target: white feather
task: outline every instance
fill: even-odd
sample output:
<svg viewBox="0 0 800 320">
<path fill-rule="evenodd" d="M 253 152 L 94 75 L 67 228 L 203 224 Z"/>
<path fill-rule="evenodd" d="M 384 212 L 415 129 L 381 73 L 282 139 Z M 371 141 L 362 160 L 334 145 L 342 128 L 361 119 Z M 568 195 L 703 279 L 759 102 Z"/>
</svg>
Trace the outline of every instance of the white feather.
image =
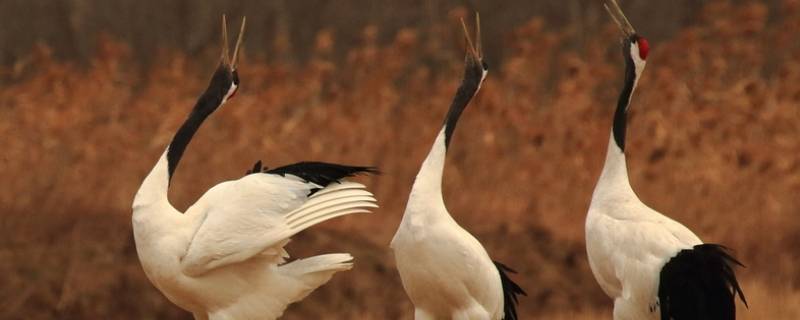
<svg viewBox="0 0 800 320">
<path fill-rule="evenodd" d="M 612 136 L 609 141 L 606 163 L 593 195 L 586 221 L 586 247 L 591 270 L 604 292 L 615 301 L 614 319 L 659 319 L 657 294 L 660 271 L 664 264 L 679 251 L 702 243 L 700 239 L 686 227 L 646 206 L 635 194 L 629 183 L 624 153 L 617 146 Z"/>
<path fill-rule="evenodd" d="M 415 316 L 416 320 L 429 319 L 500 319 L 503 315 L 503 292 L 499 273 L 486 251 L 476 238 L 457 224 L 448 213 L 443 201 L 441 191 L 441 177 L 445 158 L 444 128 L 439 134 L 414 183 L 402 221 L 391 243 L 404 289 L 415 306 Z"/>
<path fill-rule="evenodd" d="M 352 258 L 349 254 L 328 254 L 298 260 L 283 264 L 288 255 L 284 248 L 291 236 L 311 226 L 343 215 L 366 212 L 378 206 L 373 196 L 363 185 L 352 182 L 333 183 L 310 196 L 311 191 L 320 187 L 289 175 L 285 177 L 272 174 L 250 174 L 238 180 L 220 183 L 207 192 L 183 214 L 174 209 L 166 199 L 166 184 L 159 179 L 166 177 L 166 161 L 163 156 L 143 184 L 134 202 L 134 233 L 141 262 L 148 277 L 171 301 L 194 314 L 197 319 L 274 319 L 280 316 L 289 304 L 298 301 L 329 280 L 334 273 L 350 269 Z"/>
</svg>

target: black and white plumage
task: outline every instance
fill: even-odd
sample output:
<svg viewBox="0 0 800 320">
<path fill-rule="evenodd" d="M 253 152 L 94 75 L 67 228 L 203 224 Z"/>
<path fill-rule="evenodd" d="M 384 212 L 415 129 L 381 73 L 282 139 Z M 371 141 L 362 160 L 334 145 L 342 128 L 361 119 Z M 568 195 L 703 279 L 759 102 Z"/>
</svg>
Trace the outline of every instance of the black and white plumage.
<svg viewBox="0 0 800 320">
<path fill-rule="evenodd" d="M 526 295 L 525 291 L 509 277 L 509 273 L 516 274 L 517 272 L 509 267 L 497 261 L 493 261 L 493 262 L 497 268 L 500 275 L 504 299 L 503 301 L 504 307 L 504 315 L 503 319 L 513 320 L 518 319 L 516 305 L 518 305 L 518 295 Z"/>
<path fill-rule="evenodd" d="M 236 63 L 244 22 L 231 60 L 229 54 L 223 17 L 223 52 L 221 62 L 207 88 L 154 167 L 144 180 L 133 201 L 133 228 L 138 256 L 148 278 L 170 301 L 193 314 L 196 319 L 226 320 L 231 319 L 274 319 L 280 316 L 289 304 L 300 300 L 325 283 L 336 273 L 352 268 L 352 256 L 346 253 L 326 254 L 287 262 L 288 255 L 284 247 L 293 235 L 311 226 L 333 218 L 354 213 L 367 212 L 377 206 L 373 195 L 360 184 L 342 180 L 355 174 L 375 172 L 372 168 L 320 163 L 299 163 L 263 172 L 259 161 L 250 173 L 237 180 L 222 182 L 209 190 L 182 214 L 168 200 L 169 183 L 190 140 L 206 118 L 234 95 L 239 85 Z"/>
<path fill-rule="evenodd" d="M 688 249 L 683 249 L 664 266 L 660 273 L 660 285 L 658 291 L 662 319 L 735 319 L 735 295 L 738 294 L 744 302 L 744 295 L 738 283 L 733 267 L 742 264 L 731 256 L 726 247 L 714 244 L 700 244 Z"/>
<path fill-rule="evenodd" d="M 479 241 L 459 225 L 449 214 L 444 203 L 441 187 L 445 158 L 458 118 L 479 89 L 487 73 L 487 65 L 483 62 L 480 45 L 480 35 L 478 31 L 476 47 L 472 46 L 468 33 L 469 48 L 465 63 L 464 77 L 458 89 L 442 127 L 414 182 L 402 221 L 391 243 L 404 288 L 415 307 L 415 320 L 436 319 L 516 319 L 517 295 L 526 293 L 507 276 L 512 270 L 499 263 L 493 262 Z"/>
<path fill-rule="evenodd" d="M 614 319 L 644 319 L 683 320 L 692 319 L 735 320 L 735 296 L 745 299 L 733 270 L 738 263 L 723 246 L 705 244 L 691 231 L 681 224 L 657 212 L 641 202 L 634 192 L 628 179 L 624 150 L 627 113 L 632 95 L 645 66 L 649 48 L 647 40 L 636 33 L 614 0 L 608 0 L 606 8 L 626 35 L 623 44 L 623 54 L 626 66 L 623 89 L 616 109 L 604 167 L 593 194 L 586 221 L 586 245 L 590 266 L 596 279 L 607 295 L 614 299 Z"/>
</svg>

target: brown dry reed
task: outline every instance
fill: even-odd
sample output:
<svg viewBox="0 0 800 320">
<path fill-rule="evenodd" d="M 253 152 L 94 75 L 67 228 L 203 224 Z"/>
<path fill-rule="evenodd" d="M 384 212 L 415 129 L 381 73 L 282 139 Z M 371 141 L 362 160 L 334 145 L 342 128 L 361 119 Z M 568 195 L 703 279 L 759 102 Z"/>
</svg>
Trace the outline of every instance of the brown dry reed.
<svg viewBox="0 0 800 320">
<path fill-rule="evenodd" d="M 176 52 L 161 51 L 148 71 L 132 66 L 126 45 L 107 39 L 101 42 L 89 69 L 58 61 L 41 45 L 24 63 L 0 70 L 10 81 L 0 88 L 0 134 L 2 138 L 0 210 L 0 319 L 188 319 L 188 314 L 176 308 L 150 285 L 138 264 L 129 221 L 133 194 L 206 84 L 215 65 L 208 59 L 190 59 Z M 633 104 L 627 149 L 631 182 L 644 202 L 691 227 L 703 240 L 730 246 L 747 267 L 738 271 L 751 307 L 740 311 L 742 319 L 800 319 L 800 200 L 800 40 L 794 30 L 800 30 L 798 1 L 787 1 L 773 12 L 755 1 L 740 5 L 718 0 L 704 7 L 696 24 L 682 30 L 666 41 L 656 43 Z M 272 167 L 305 159 L 379 166 L 383 176 L 359 178 L 374 191 L 382 206 L 372 214 L 352 216 L 325 223 L 295 237 L 289 252 L 298 257 L 328 252 L 353 252 L 357 265 L 287 311 L 286 319 L 411 319 L 412 308 L 401 287 L 388 244 L 400 220 L 412 181 L 438 130 L 460 76 L 462 48 L 456 21 L 459 11 L 435 28 L 453 31 L 437 46 L 419 40 L 420 30 L 402 29 L 389 45 L 376 42 L 377 26 L 363 30 L 362 45 L 351 49 L 341 61 L 330 57 L 336 34 L 330 29 L 321 31 L 308 63 L 288 64 L 245 56 L 240 68 L 241 92 L 207 121 L 192 142 L 172 184 L 171 200 L 181 211 L 217 182 L 238 178 L 259 158 Z M 622 68 L 616 27 L 610 23 L 578 49 L 567 49 L 565 43 L 577 35 L 569 30 L 547 31 L 542 19 L 534 19 L 509 33 L 506 42 L 512 53 L 491 69 L 482 91 L 467 110 L 456 133 L 445 172 L 445 198 L 453 217 L 481 240 L 493 257 L 517 269 L 516 278 L 529 294 L 520 301 L 523 318 L 609 319 L 612 302 L 601 292 L 588 269 L 583 242 L 584 216 L 605 155 L 612 112 L 621 82 Z"/>
</svg>

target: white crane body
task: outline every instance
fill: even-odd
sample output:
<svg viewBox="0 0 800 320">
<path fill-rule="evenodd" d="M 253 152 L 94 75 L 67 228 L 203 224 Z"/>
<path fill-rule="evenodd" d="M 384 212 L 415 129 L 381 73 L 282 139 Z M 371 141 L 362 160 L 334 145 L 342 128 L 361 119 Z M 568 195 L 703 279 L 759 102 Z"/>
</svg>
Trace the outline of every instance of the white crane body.
<svg viewBox="0 0 800 320">
<path fill-rule="evenodd" d="M 352 255 L 345 253 L 327 254 L 286 262 L 289 255 L 283 248 L 295 234 L 317 224 L 340 216 L 365 212 L 377 207 L 375 198 L 363 185 L 343 179 L 362 173 L 375 173 L 375 168 L 348 166 L 316 162 L 302 162 L 269 170 L 262 170 L 260 162 L 242 178 L 221 183 L 211 188 L 183 214 L 175 209 L 168 200 L 170 181 L 189 142 L 204 120 L 235 94 L 239 83 L 236 67 L 236 57 L 241 40 L 241 30 L 232 61 L 228 56 L 225 23 L 223 18 L 223 53 L 222 60 L 208 87 L 144 181 L 134 197 L 132 223 L 138 256 L 147 277 L 170 301 L 193 314 L 196 319 L 227 320 L 275 319 L 282 315 L 287 306 L 302 299 L 329 280 L 333 274 L 352 267 Z"/>
<path fill-rule="evenodd" d="M 735 297 L 737 293 L 744 302 L 744 296 L 733 271 L 734 265 L 740 265 L 723 246 L 704 243 L 688 228 L 645 205 L 637 196 L 630 185 L 624 151 L 628 109 L 634 92 L 644 69 L 649 51 L 649 42 L 636 33 L 614 0 L 607 0 L 606 8 L 625 34 L 623 42 L 623 56 L 625 60 L 625 72 L 624 83 L 614 116 L 605 163 L 592 197 L 585 224 L 586 249 L 590 267 L 599 285 L 614 302 L 614 320 L 687 320 L 692 319 L 735 320 Z"/>
<path fill-rule="evenodd" d="M 680 250 L 689 249 L 702 243 L 700 239 L 686 227 L 648 207 L 634 193 L 628 181 L 624 155 L 615 143 L 612 136 L 609 142 L 606 164 L 592 198 L 586 221 L 586 247 L 591 270 L 604 292 L 615 301 L 615 319 L 660 319 L 660 315 L 655 311 L 658 304 L 657 297 L 660 269 Z"/>
<path fill-rule="evenodd" d="M 488 68 L 481 58 L 479 27 L 478 32 L 477 48 L 473 46 L 462 20 L 469 47 L 465 63 L 464 78 L 456 93 L 443 125 L 436 138 L 414 181 L 403 217 L 391 244 L 404 288 L 415 308 L 415 320 L 440 319 L 465 320 L 469 319 L 516 320 L 517 295 L 526 293 L 508 277 L 507 272 L 515 272 L 505 266 L 492 260 L 480 242 L 453 219 L 444 203 L 441 186 L 446 154 L 452 134 L 460 115 L 477 92 L 486 76 Z"/>
<path fill-rule="evenodd" d="M 443 128 L 439 134 L 415 181 L 399 228 L 391 242 L 391 246 L 394 251 L 398 270 L 403 280 L 403 286 L 416 308 L 415 319 L 501 319 L 503 312 L 503 292 L 499 272 L 486 251 L 477 239 L 455 222 L 445 207 L 441 191 L 441 174 L 443 169 L 445 154 L 444 140 L 445 136 Z"/>
</svg>

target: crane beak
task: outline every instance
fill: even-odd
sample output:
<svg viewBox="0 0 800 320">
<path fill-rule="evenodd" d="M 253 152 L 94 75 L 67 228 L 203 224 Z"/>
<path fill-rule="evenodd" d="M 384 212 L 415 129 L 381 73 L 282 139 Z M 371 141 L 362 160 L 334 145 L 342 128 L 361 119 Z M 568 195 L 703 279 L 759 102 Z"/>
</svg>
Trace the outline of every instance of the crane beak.
<svg viewBox="0 0 800 320">
<path fill-rule="evenodd" d="M 239 34 L 237 38 L 237 41 L 235 45 L 231 65 L 234 70 L 237 68 L 238 64 L 239 50 L 241 46 L 245 29 L 246 21 L 246 17 L 244 17 L 243 16 Z"/>
<path fill-rule="evenodd" d="M 463 19 L 461 19 L 461 23 L 462 27 L 467 43 L 467 55 L 468 59 L 475 63 L 480 64 L 483 58 L 482 46 L 481 41 L 480 20 L 479 15 L 476 11 L 476 32 L 475 45 L 473 45 L 470 34 Z"/>
<path fill-rule="evenodd" d="M 223 15 L 222 20 L 222 54 L 221 58 L 222 64 L 230 68 L 231 71 L 236 70 L 238 63 L 238 59 L 239 51 L 243 38 L 244 31 L 245 29 L 246 19 L 247 18 L 243 17 L 242 22 L 236 44 L 235 44 L 233 56 L 231 57 L 229 53 L 229 49 L 227 27 L 226 17 L 227 16 Z"/>
<path fill-rule="evenodd" d="M 616 0 L 606 0 L 604 6 L 607 11 L 615 22 L 626 36 L 626 37 L 630 37 L 636 34 L 635 30 L 626 17 L 619 6 Z"/>
</svg>

